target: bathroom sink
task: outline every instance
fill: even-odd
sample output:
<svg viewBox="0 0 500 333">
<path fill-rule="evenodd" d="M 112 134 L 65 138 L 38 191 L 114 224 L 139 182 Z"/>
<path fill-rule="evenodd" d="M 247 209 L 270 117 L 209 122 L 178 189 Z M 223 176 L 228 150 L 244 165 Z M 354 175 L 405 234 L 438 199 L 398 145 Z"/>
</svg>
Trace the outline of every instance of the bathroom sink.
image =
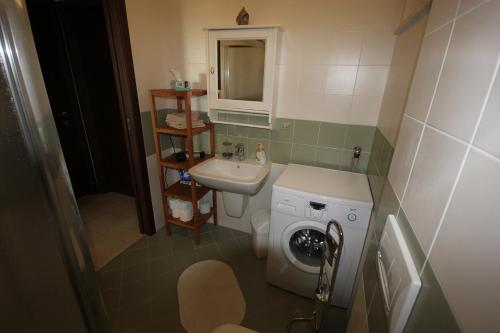
<svg viewBox="0 0 500 333">
<path fill-rule="evenodd" d="M 261 189 L 270 171 L 271 164 L 267 163 L 263 165 L 258 164 L 254 161 L 239 161 L 233 159 L 229 160 L 218 157 L 214 157 L 195 166 L 189 169 L 189 173 L 198 183 L 217 190 L 245 195 L 254 195 Z"/>
</svg>

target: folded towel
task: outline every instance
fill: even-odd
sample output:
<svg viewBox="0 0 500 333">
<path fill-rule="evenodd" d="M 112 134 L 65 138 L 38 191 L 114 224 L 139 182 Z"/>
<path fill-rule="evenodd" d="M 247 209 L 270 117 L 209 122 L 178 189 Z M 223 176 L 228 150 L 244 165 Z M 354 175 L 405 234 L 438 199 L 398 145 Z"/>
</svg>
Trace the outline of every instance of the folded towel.
<svg viewBox="0 0 500 333">
<path fill-rule="evenodd" d="M 166 119 L 167 123 L 169 121 L 180 121 L 184 120 L 185 122 L 185 113 L 169 113 L 171 114 L 167 114 Z M 191 117 L 192 121 L 198 120 L 199 118 L 200 113 L 196 111 L 192 112 L 191 113 Z"/>
<path fill-rule="evenodd" d="M 178 129 L 184 129 L 186 128 L 186 124 L 185 120 L 183 121 L 168 121 L 167 119 L 167 125 Z M 204 127 L 205 125 L 203 121 L 201 120 L 194 120 L 196 121 L 192 121 L 192 128 Z"/>
</svg>

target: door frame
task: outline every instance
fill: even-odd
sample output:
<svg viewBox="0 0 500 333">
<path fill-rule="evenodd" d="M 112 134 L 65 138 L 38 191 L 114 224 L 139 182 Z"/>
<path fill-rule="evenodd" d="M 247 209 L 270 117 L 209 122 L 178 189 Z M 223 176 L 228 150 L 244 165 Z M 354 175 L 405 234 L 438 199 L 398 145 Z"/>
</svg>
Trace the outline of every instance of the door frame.
<svg viewBox="0 0 500 333">
<path fill-rule="evenodd" d="M 138 99 L 127 19 L 125 0 L 102 0 L 110 50 L 121 116 L 121 122 L 125 137 L 126 146 L 135 198 L 139 223 L 140 232 L 151 236 L 156 232 L 147 167 Z"/>
</svg>

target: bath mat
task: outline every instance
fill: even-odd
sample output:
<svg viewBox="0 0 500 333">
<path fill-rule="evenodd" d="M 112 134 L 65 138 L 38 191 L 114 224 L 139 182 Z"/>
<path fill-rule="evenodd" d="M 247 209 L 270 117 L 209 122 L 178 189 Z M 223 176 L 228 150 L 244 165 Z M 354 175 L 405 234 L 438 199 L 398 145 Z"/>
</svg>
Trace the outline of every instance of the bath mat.
<svg viewBox="0 0 500 333">
<path fill-rule="evenodd" d="M 232 269 L 225 263 L 215 260 L 207 260 L 196 263 L 189 267 L 180 275 L 177 285 L 180 317 L 182 326 L 190 333 L 210 333 L 218 327 L 224 324 L 240 324 L 244 317 L 246 304 L 237 280 Z"/>
<path fill-rule="evenodd" d="M 229 324 L 225 324 L 221 326 L 220 326 L 213 331 L 212 333 L 257 333 L 256 331 L 237 325 Z"/>
</svg>

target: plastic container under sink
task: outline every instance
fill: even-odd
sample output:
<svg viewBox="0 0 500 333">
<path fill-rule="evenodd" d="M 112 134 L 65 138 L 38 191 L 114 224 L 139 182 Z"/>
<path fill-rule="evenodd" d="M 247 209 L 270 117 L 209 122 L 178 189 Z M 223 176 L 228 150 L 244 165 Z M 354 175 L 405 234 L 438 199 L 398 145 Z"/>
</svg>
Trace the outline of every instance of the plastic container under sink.
<svg viewBox="0 0 500 333">
<path fill-rule="evenodd" d="M 256 211 L 252 216 L 251 221 L 252 237 L 254 254 L 259 258 L 267 257 L 268 246 L 268 242 L 270 226 L 270 211 L 266 209 Z"/>
</svg>

